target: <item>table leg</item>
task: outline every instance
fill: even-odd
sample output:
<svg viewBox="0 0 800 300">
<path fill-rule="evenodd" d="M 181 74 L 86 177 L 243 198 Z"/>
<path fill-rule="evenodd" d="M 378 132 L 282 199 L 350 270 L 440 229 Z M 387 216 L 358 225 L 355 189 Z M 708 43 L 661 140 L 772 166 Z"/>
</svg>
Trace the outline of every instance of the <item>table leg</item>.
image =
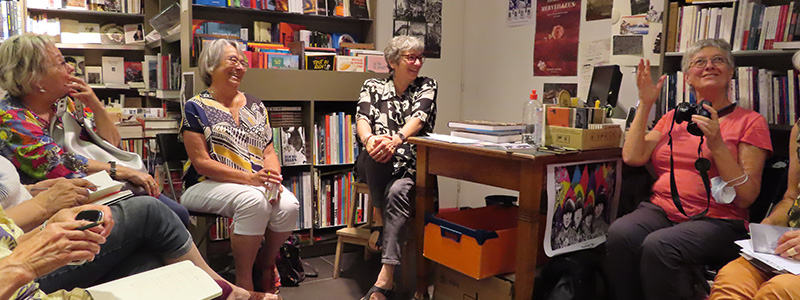
<svg viewBox="0 0 800 300">
<path fill-rule="evenodd" d="M 428 147 L 423 146 L 419 146 L 417 150 L 417 169 L 416 192 L 416 210 L 414 220 L 414 229 L 416 241 L 416 247 L 417 259 L 416 263 L 417 277 L 417 283 L 415 299 L 423 299 L 424 295 L 427 295 L 429 281 L 428 278 L 430 262 L 423 257 L 424 231 L 424 218 L 426 213 L 431 213 L 435 210 L 433 204 L 435 200 L 436 191 L 435 176 L 428 173 L 427 157 L 428 155 Z"/>
<path fill-rule="evenodd" d="M 542 244 L 539 237 L 540 203 L 545 169 L 543 165 L 529 162 L 522 167 L 520 173 L 519 217 L 518 218 L 518 236 L 516 254 L 515 299 L 520 300 L 531 299 L 534 286 L 536 262 L 538 251 Z"/>
</svg>

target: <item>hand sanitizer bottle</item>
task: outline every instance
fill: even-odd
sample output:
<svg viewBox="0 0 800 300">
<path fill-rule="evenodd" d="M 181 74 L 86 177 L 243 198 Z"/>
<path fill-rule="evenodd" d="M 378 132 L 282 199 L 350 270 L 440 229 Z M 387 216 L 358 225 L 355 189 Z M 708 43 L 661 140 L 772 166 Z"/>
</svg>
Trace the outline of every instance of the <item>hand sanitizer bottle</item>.
<svg viewBox="0 0 800 300">
<path fill-rule="evenodd" d="M 543 112 L 543 107 L 542 102 L 538 100 L 538 97 L 535 88 L 530 95 L 529 100 L 524 104 L 523 115 L 523 123 L 526 125 L 522 135 L 522 140 L 535 148 L 542 146 Z"/>
</svg>

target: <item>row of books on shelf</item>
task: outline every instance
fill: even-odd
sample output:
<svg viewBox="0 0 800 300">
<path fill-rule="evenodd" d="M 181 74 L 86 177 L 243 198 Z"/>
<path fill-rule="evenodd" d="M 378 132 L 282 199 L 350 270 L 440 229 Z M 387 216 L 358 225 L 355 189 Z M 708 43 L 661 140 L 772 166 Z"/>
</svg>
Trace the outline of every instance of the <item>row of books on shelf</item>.
<svg viewBox="0 0 800 300">
<path fill-rule="evenodd" d="M 313 202 L 315 198 L 314 192 L 311 186 L 312 180 L 311 172 L 301 172 L 299 175 L 289 176 L 284 175 L 284 180 L 282 184 L 294 194 L 300 203 L 299 216 L 297 220 L 296 229 L 307 229 L 313 226 Z"/>
<path fill-rule="evenodd" d="M 359 151 L 355 134 L 355 124 L 352 115 L 347 115 L 343 112 L 338 112 L 325 115 L 314 125 L 314 147 L 312 153 L 312 161 L 319 165 L 330 164 L 345 164 L 354 163 Z"/>
<path fill-rule="evenodd" d="M 345 33 L 333 32 L 324 32 L 312 30 L 308 30 L 304 25 L 284 22 L 280 22 L 275 24 L 263 21 L 254 21 L 252 26 L 253 36 L 253 41 L 263 43 L 277 43 L 285 46 L 294 41 L 304 41 L 306 47 L 339 48 L 341 42 L 350 43 L 355 43 L 356 39 L 353 35 Z M 210 20 L 194 19 L 192 25 L 192 31 L 193 37 L 204 36 L 220 38 L 237 39 L 241 40 L 245 42 L 249 41 L 249 28 L 239 24 Z"/>
<path fill-rule="evenodd" d="M 797 21 L 800 10 L 800 2 L 792 1 L 787 4 L 767 6 L 758 1 L 748 0 L 743 0 L 738 2 L 734 1 L 731 7 L 702 7 L 695 5 L 688 5 L 679 7 L 677 2 L 671 2 L 669 8 L 667 52 L 683 52 L 695 41 L 708 38 L 721 38 L 730 42 L 734 51 L 741 50 L 766 50 L 780 48 L 775 44 L 800 40 L 800 25 Z"/>
<path fill-rule="evenodd" d="M 159 55 L 145 55 L 145 61 L 125 61 L 123 57 L 102 56 L 101 61 L 101 66 L 85 66 L 85 56 L 76 56 L 68 55 L 64 56 L 65 61 L 75 68 L 75 76 L 84 80 L 89 84 L 95 86 L 102 86 L 110 88 L 138 88 L 154 90 L 174 90 L 180 87 L 180 61 L 177 55 Z"/>
<path fill-rule="evenodd" d="M 759 69 L 755 67 L 738 67 L 735 71 L 735 78 L 731 81 L 728 96 L 732 102 L 736 102 L 739 107 L 755 111 L 763 115 L 769 124 L 790 124 L 800 116 L 800 105 L 796 105 L 800 97 L 799 73 L 792 68 L 784 72 L 764 69 Z M 684 81 L 682 71 L 674 74 L 668 74 L 668 79 L 662 90 L 663 108 L 665 112 L 675 107 L 677 103 L 686 102 L 696 102 L 695 96 L 689 90 L 688 86 Z"/>
<path fill-rule="evenodd" d="M 302 107 L 298 106 L 267 106 L 268 114 L 268 118 L 271 127 L 292 127 L 303 126 L 302 119 Z"/>
<path fill-rule="evenodd" d="M 5 0 L 0 2 L 0 34 L 2 34 L 2 41 L 12 36 L 21 34 L 23 31 L 23 24 L 25 8 L 20 1 L 11 1 Z"/>
<path fill-rule="evenodd" d="M 356 212 L 356 222 L 366 222 L 366 209 L 369 209 L 368 200 L 368 196 L 360 193 L 354 202 L 350 201 L 352 191 L 349 187 L 354 181 L 353 172 L 343 173 L 325 176 L 318 176 L 319 181 L 316 187 L 318 196 L 313 208 L 316 213 L 316 218 L 314 218 L 314 224 L 316 228 L 344 225 L 346 223 L 345 216 L 349 205 L 354 205 Z"/>
<path fill-rule="evenodd" d="M 179 121 L 173 118 L 135 118 L 131 120 L 121 122 L 116 125 L 122 139 L 148 138 L 154 138 L 157 134 L 164 133 L 179 133 Z"/>
<path fill-rule="evenodd" d="M 142 4 L 141 0 L 125 0 L 123 1 L 111 0 L 38 0 L 27 0 L 27 6 L 31 8 L 50 9 L 86 10 L 96 11 L 113 12 L 136 14 L 142 14 Z"/>
<path fill-rule="evenodd" d="M 370 15 L 366 0 L 273 0 L 193 0 L 194 4 L 224 7 L 245 8 L 311 15 L 336 16 L 362 18 L 369 18 Z"/>
<path fill-rule="evenodd" d="M 227 217 L 216 217 L 213 223 L 208 232 L 210 240 L 215 241 L 229 239 L 231 234 L 233 230 L 232 221 L 234 219 Z"/>
<path fill-rule="evenodd" d="M 122 24 L 111 23 L 103 24 L 88 22 L 81 22 L 77 20 L 69 19 L 48 17 L 46 13 L 42 14 L 29 15 L 26 25 L 29 32 L 52 36 L 57 43 L 76 44 L 139 45 L 144 45 L 144 31 L 142 23 Z"/>
</svg>

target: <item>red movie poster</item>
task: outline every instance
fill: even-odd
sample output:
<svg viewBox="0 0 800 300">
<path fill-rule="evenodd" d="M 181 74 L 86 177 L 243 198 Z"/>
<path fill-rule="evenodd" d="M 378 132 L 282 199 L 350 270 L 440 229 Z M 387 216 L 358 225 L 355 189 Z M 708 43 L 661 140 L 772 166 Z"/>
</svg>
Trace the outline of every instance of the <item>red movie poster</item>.
<svg viewBox="0 0 800 300">
<path fill-rule="evenodd" d="M 581 4 L 579 0 L 538 0 L 537 5 L 536 26 L 533 64 L 534 76 L 577 76 L 577 66 Z"/>
</svg>

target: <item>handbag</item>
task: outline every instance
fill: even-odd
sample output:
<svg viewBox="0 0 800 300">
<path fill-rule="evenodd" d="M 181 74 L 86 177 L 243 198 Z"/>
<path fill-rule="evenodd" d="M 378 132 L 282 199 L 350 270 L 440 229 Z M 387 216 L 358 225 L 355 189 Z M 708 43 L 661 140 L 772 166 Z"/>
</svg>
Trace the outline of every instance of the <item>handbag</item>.
<svg viewBox="0 0 800 300">
<path fill-rule="evenodd" d="M 91 120 L 81 117 L 81 122 L 78 121 L 73 114 L 66 111 L 66 99 L 60 99 L 57 107 L 56 116 L 60 118 L 62 125 L 60 129 L 56 124 L 58 122 L 51 122 L 50 127 L 50 134 L 54 141 L 66 151 L 83 156 L 87 158 L 102 162 L 115 161 L 117 165 L 123 166 L 144 173 L 148 173 L 147 168 L 142 159 L 138 154 L 122 150 L 108 142 L 98 135 L 94 130 Z M 84 128 L 90 137 L 91 141 L 85 141 L 80 138 L 80 134 Z"/>
</svg>

